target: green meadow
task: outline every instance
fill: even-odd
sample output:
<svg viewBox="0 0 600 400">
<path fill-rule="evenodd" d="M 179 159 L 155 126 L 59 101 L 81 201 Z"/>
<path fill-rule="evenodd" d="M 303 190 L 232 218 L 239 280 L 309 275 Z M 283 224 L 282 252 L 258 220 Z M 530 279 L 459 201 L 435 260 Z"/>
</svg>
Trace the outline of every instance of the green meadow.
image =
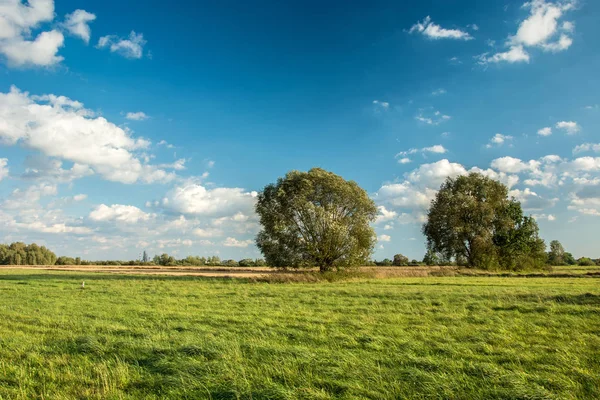
<svg viewBox="0 0 600 400">
<path fill-rule="evenodd" d="M 0 399 L 486 399 L 600 399 L 600 281 L 596 278 L 558 277 L 444 277 L 368 279 L 339 282 L 270 284 L 231 279 L 110 275 L 104 274 L 0 269 Z"/>
</svg>

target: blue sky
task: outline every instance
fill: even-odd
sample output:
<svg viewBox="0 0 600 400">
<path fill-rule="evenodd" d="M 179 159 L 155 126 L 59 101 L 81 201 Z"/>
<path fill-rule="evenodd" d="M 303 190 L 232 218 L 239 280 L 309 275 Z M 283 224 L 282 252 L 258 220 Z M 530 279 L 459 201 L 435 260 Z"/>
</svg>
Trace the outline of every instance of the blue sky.
<svg viewBox="0 0 600 400">
<path fill-rule="evenodd" d="M 252 240 L 259 227 L 253 209 L 256 191 L 293 169 L 306 170 L 318 165 L 359 183 L 377 202 L 381 213 L 375 226 L 379 237 L 375 258 L 385 258 L 399 252 L 420 260 L 425 250 L 420 228 L 427 205 L 444 178 L 477 170 L 506 183 L 528 212 L 537 218 L 544 240 L 559 239 L 573 255 L 599 257 L 596 236 L 600 215 L 600 43 L 600 3 L 589 1 L 515 1 L 329 2 L 170 2 L 147 2 L 99 1 L 7 0 L 0 2 L 0 241 L 33 241 L 51 246 L 56 252 L 91 259 L 136 258 L 140 252 L 211 255 L 237 259 L 259 256 Z"/>
</svg>

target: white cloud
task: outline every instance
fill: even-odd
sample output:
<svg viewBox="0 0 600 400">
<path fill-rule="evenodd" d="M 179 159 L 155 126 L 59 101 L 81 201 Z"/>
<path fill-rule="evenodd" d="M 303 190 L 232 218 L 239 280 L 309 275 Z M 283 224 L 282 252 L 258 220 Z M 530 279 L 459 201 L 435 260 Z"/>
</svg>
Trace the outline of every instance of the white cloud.
<svg viewBox="0 0 600 400">
<path fill-rule="evenodd" d="M 514 189 L 509 192 L 509 196 L 513 197 L 519 201 L 525 210 L 541 210 L 547 208 L 553 207 L 558 200 L 557 198 L 553 199 L 547 199 L 543 197 L 537 193 L 528 188 L 523 189 L 525 190 Z"/>
<path fill-rule="evenodd" d="M 209 189 L 197 183 L 189 183 L 173 188 L 162 201 L 162 206 L 171 211 L 186 215 L 207 216 L 216 216 L 233 215 L 239 212 L 246 214 L 252 214 L 257 194 L 256 192 L 247 192 L 240 188 L 219 188 Z"/>
<path fill-rule="evenodd" d="M 595 144 L 589 143 L 585 143 L 575 147 L 573 150 L 573 154 L 575 154 L 583 152 L 587 152 L 591 151 L 593 152 L 600 153 L 600 143 Z"/>
<path fill-rule="evenodd" d="M 422 34 L 429 38 L 437 40 L 438 39 L 472 40 L 474 38 L 467 32 L 463 31 L 459 29 L 446 29 L 432 22 L 430 16 L 427 16 L 422 22 L 418 22 L 410 28 L 409 33 L 417 32 Z"/>
<path fill-rule="evenodd" d="M 387 210 L 385 206 L 382 205 L 377 207 L 379 212 L 379 214 L 376 219 L 375 224 L 379 223 L 393 220 L 398 216 L 397 212 L 391 210 Z"/>
<path fill-rule="evenodd" d="M 447 93 L 447 91 L 445 89 L 441 88 L 436 90 L 435 90 L 431 93 L 433 96 L 437 96 L 442 95 Z"/>
<path fill-rule="evenodd" d="M 131 120 L 140 121 L 145 120 L 149 118 L 150 117 L 143 112 L 128 112 L 126 115 L 126 119 Z"/>
<path fill-rule="evenodd" d="M 451 116 L 443 114 L 439 111 L 435 111 L 430 114 L 424 114 L 422 109 L 416 117 L 415 115 L 415 119 L 426 124 L 431 125 L 438 125 L 443 122 L 448 121 L 451 117 Z"/>
<path fill-rule="evenodd" d="M 4 158 L 0 158 L 0 181 L 9 176 L 9 168 L 7 167 L 8 163 L 8 159 Z"/>
<path fill-rule="evenodd" d="M 537 133 L 540 136 L 549 136 L 552 134 L 552 130 L 551 127 L 545 127 L 538 130 Z"/>
<path fill-rule="evenodd" d="M 489 57 L 487 52 L 477 57 L 479 64 L 483 64 L 505 62 L 511 63 L 524 62 L 528 63 L 530 61 L 530 57 L 528 53 L 524 50 L 523 46 L 512 46 L 508 51 L 504 52 L 500 52 L 493 55 Z"/>
<path fill-rule="evenodd" d="M 581 129 L 577 122 L 571 121 L 561 121 L 556 124 L 556 128 L 565 130 L 568 135 L 572 135 L 578 133 Z"/>
<path fill-rule="evenodd" d="M 378 236 L 378 240 L 381 242 L 390 242 L 391 240 L 391 236 L 385 234 L 381 234 L 383 235 Z"/>
<path fill-rule="evenodd" d="M 376 112 L 387 111 L 389 110 L 389 106 L 390 106 L 389 102 L 382 101 L 378 100 L 373 100 L 372 104 L 374 105 L 375 109 Z"/>
<path fill-rule="evenodd" d="M 245 248 L 254 243 L 254 241 L 250 239 L 246 240 L 241 240 L 241 241 L 237 239 L 232 237 L 228 237 L 223 243 L 223 246 L 228 247 L 234 247 Z"/>
<path fill-rule="evenodd" d="M 533 161 L 533 160 L 528 163 L 523 162 L 522 160 L 508 156 L 493 160 L 491 164 L 492 168 L 494 168 L 502 172 L 509 173 L 518 173 L 529 170 L 533 170 L 539 166 L 539 162 Z"/>
<path fill-rule="evenodd" d="M 10 40 L 0 40 L 0 51 L 7 59 L 9 65 L 14 67 L 31 66 L 51 66 L 59 63 L 65 58 L 57 55 L 64 42 L 64 37 L 62 33 L 56 30 L 50 30 L 52 31 L 42 32 L 33 41 L 25 40 L 20 36 Z"/>
<path fill-rule="evenodd" d="M 411 163 L 411 159 L 406 156 L 418 153 L 422 153 L 422 154 L 426 153 L 443 154 L 449 151 L 441 145 L 432 145 L 434 146 L 427 147 L 420 149 L 413 148 L 406 151 L 403 151 L 396 154 L 395 158 L 398 158 L 398 163 L 403 164 Z"/>
<path fill-rule="evenodd" d="M 141 181 L 148 183 L 157 182 L 166 182 L 174 179 L 175 175 L 141 161 L 136 152 L 149 147 L 150 142 L 142 138 L 133 138 L 130 131 L 122 128 L 101 117 L 94 117 L 94 113 L 83 108 L 83 104 L 61 96 L 48 95 L 42 96 L 30 96 L 28 92 L 23 92 L 12 86 L 10 92 L 0 94 L 0 141 L 7 145 L 21 144 L 32 149 L 40 151 L 47 156 L 59 158 L 79 164 L 88 166 L 108 180 L 126 183 Z"/>
<path fill-rule="evenodd" d="M 494 146 L 502 146 L 505 142 L 510 141 L 512 141 L 513 137 L 509 135 L 505 135 L 498 133 L 497 133 L 490 139 L 490 143 L 488 143 L 485 147 L 490 148 Z"/>
<path fill-rule="evenodd" d="M 103 204 L 101 204 L 94 209 L 89 215 L 90 219 L 97 222 L 116 221 L 128 223 L 136 223 L 140 221 L 146 221 L 154 217 L 154 214 L 149 214 L 134 206 L 128 205 L 114 204 L 110 206 Z"/>
<path fill-rule="evenodd" d="M 143 48 L 147 42 L 147 41 L 143 39 L 143 34 L 137 34 L 132 30 L 128 38 L 122 38 L 115 35 L 108 35 L 100 38 L 97 45 L 98 48 L 109 48 L 111 52 L 116 53 L 128 58 L 140 59 L 143 55 Z"/>
<path fill-rule="evenodd" d="M 423 152 L 428 152 L 432 153 L 443 154 L 447 152 L 449 150 L 445 149 L 442 145 L 433 145 L 435 146 L 427 147 L 422 149 Z"/>
<path fill-rule="evenodd" d="M 57 64 L 62 61 L 63 57 L 57 55 L 59 49 L 63 46 L 64 38 L 61 32 L 57 30 L 43 31 L 30 41 L 31 30 L 38 27 L 41 23 L 50 22 L 54 19 L 54 0 L 32 0 L 27 3 L 23 3 L 19 0 L 6 0 L 0 3 L 0 54 L 5 56 L 9 66 L 17 67 L 28 66 L 40 66 L 47 67 Z"/>
<path fill-rule="evenodd" d="M 574 31 L 574 23 L 566 21 L 559 25 L 559 20 L 563 17 L 564 13 L 574 8 L 575 0 L 569 0 L 554 2 L 548 2 L 544 0 L 531 0 L 522 6 L 530 11 L 528 17 L 521 22 L 515 35 L 508 38 L 506 44 L 510 48 L 505 52 L 500 52 L 489 57 L 485 54 L 479 57 L 480 63 L 515 62 L 529 62 L 530 57 L 525 48 L 539 48 L 544 51 L 555 52 L 564 51 L 572 45 L 573 41 L 569 35 Z"/>
<path fill-rule="evenodd" d="M 556 220 L 556 218 L 554 215 L 550 214 L 533 214 L 532 216 L 537 220 L 546 220 L 550 222 L 552 222 Z"/>
<path fill-rule="evenodd" d="M 63 25 L 70 33 L 81 38 L 86 44 L 89 43 L 91 36 L 91 30 L 88 24 L 96 19 L 96 15 L 81 9 L 77 9 L 72 13 L 66 15 L 64 24 Z"/>
<path fill-rule="evenodd" d="M 78 202 L 87 199 L 87 194 L 78 194 L 74 196 L 73 195 L 73 200 Z"/>
</svg>

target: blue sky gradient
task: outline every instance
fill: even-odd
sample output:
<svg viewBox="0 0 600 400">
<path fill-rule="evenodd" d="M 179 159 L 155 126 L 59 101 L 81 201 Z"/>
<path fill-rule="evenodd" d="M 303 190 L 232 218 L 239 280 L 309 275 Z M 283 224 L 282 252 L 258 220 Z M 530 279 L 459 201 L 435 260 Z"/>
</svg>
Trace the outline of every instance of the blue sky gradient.
<svg viewBox="0 0 600 400">
<path fill-rule="evenodd" d="M 600 43 L 600 3 L 588 1 L 524 1 L 318 2 L 163 2 L 91 1 L 41 0 L 26 2 L 8 0 L 0 4 L 0 240 L 45 243 L 59 253 L 93 259 L 138 257 L 139 252 L 212 255 L 235 259 L 260 256 L 252 242 L 258 227 L 253 208 L 255 192 L 292 169 L 306 170 L 318 166 L 356 181 L 372 195 L 382 212 L 375 226 L 379 237 L 376 259 L 400 253 L 420 260 L 425 250 L 420 228 L 427 205 L 444 178 L 477 169 L 508 184 L 529 214 L 536 215 L 544 240 L 559 239 L 573 255 L 598 257 L 596 233 L 600 217 Z M 44 31 L 55 40 L 30 46 Z M 51 93 L 83 104 L 61 102 Z"/>
</svg>

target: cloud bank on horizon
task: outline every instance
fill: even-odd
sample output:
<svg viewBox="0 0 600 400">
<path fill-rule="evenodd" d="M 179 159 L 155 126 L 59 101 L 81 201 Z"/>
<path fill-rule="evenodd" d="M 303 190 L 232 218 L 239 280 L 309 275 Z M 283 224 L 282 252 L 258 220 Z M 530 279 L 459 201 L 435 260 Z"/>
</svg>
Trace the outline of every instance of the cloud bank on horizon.
<svg viewBox="0 0 600 400">
<path fill-rule="evenodd" d="M 290 169 L 323 166 L 367 187 L 380 212 L 375 224 L 379 241 L 376 257 L 383 258 L 401 252 L 415 259 L 423 256 L 420 228 L 434 194 L 445 179 L 476 171 L 506 184 L 528 213 L 537 218 L 546 239 L 560 238 L 575 255 L 599 256 L 589 236 L 600 219 L 600 113 L 593 97 L 600 85 L 592 74 L 594 63 L 572 75 L 571 70 L 596 44 L 585 39 L 600 32 L 582 14 L 600 15 L 600 7 L 571 0 L 556 1 L 534 0 L 497 9 L 492 5 L 485 19 L 473 13 L 445 15 L 432 8 L 415 10 L 421 16 L 399 22 L 389 30 L 403 30 L 404 47 L 378 39 L 415 61 L 399 60 L 390 50 L 388 62 L 404 67 L 406 78 L 378 64 L 382 45 L 365 45 L 361 52 L 374 51 L 372 59 L 361 58 L 368 76 L 359 78 L 350 63 L 340 62 L 348 70 L 330 69 L 325 61 L 316 69 L 322 51 L 351 38 L 317 39 L 309 31 L 286 53 L 273 49 L 287 70 L 278 70 L 261 32 L 246 32 L 246 52 L 231 41 L 245 36 L 226 25 L 212 52 L 199 53 L 210 37 L 170 44 L 158 38 L 169 33 L 141 20 L 111 25 L 110 3 L 88 2 L 85 10 L 50 0 L 8 0 L 0 4 L 0 59 L 6 72 L 0 80 L 0 240 L 44 243 L 59 253 L 93 259 L 130 259 L 144 250 L 154 253 L 221 255 L 225 258 L 259 257 L 252 238 L 260 228 L 254 210 L 258 190 Z M 542 75 L 556 88 L 554 94 L 531 78 Z M 512 95 L 508 90 L 529 92 L 532 99 Z M 358 163 L 347 161 L 359 155 L 365 158 Z M 569 61 L 568 52 L 576 54 L 577 61 Z M 336 92 L 343 101 L 330 101 Z M 298 60 L 313 56 L 310 64 Z M 579 78 L 589 85 L 574 85 Z M 266 25 L 276 33 L 280 26 Z M 283 88 L 282 81 L 297 89 Z"/>
</svg>

